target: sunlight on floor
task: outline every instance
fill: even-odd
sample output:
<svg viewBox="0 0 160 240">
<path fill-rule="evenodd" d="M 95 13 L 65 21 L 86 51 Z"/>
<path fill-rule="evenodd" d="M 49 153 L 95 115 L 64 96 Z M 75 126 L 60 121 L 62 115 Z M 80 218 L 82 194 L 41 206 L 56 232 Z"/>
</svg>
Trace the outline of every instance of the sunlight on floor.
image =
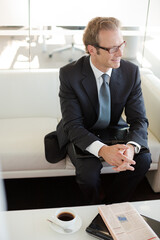
<svg viewBox="0 0 160 240">
<path fill-rule="evenodd" d="M 19 43 L 17 41 L 13 41 L 13 42 L 5 47 L 0 56 L 0 63 L 1 69 L 8 69 L 12 67 L 12 63 L 14 62 L 15 58 L 16 55 L 19 48 Z M 21 46 L 23 43 L 22 41 Z M 26 46 L 25 44 L 24 46 Z"/>
<path fill-rule="evenodd" d="M 47 35 L 44 37 L 43 35 L 37 36 L 31 36 L 31 42 L 29 42 L 29 38 L 25 36 L 11 37 L 13 36 L 0 37 L 0 46 L 4 46 L 0 50 L 0 69 L 11 69 L 42 68 L 58 68 L 68 63 L 71 59 L 74 60 L 80 58 L 84 53 L 84 47 L 82 43 L 82 34 L 75 34 L 75 38 L 71 35 L 65 35 L 61 33 L 56 35 Z M 79 48 L 77 49 L 69 49 L 62 52 L 57 52 L 52 55 L 54 56 L 50 58 L 49 55 L 53 50 L 58 48 L 65 47 L 65 44 L 71 44 L 69 45 L 71 48 L 73 40 L 76 45 L 74 46 Z"/>
</svg>

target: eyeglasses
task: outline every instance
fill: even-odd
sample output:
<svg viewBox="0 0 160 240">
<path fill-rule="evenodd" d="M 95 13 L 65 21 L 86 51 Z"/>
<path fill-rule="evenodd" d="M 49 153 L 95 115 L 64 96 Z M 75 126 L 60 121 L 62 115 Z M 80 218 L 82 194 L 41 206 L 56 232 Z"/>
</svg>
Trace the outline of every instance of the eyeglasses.
<svg viewBox="0 0 160 240">
<path fill-rule="evenodd" d="M 126 41 L 123 41 L 120 45 L 112 48 L 107 48 L 99 46 L 98 44 L 94 45 L 96 47 L 104 50 L 110 52 L 108 53 L 112 54 L 116 52 L 118 52 L 119 49 L 123 50 L 126 44 Z"/>
</svg>

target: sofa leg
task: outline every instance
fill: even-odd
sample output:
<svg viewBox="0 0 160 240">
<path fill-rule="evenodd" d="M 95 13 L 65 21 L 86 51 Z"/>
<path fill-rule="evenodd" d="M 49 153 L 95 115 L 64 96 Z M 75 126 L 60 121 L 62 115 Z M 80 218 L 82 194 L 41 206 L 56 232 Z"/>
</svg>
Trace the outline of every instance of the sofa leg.
<svg viewBox="0 0 160 240">
<path fill-rule="evenodd" d="M 157 170 L 149 171 L 147 172 L 146 176 L 150 185 L 154 192 L 160 192 L 160 161 L 159 159 L 158 168 Z"/>
</svg>

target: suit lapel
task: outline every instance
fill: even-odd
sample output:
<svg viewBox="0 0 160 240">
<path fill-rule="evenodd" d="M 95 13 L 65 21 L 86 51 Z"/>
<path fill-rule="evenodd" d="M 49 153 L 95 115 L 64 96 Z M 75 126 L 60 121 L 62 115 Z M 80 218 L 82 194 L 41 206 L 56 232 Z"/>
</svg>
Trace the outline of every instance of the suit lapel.
<svg viewBox="0 0 160 240">
<path fill-rule="evenodd" d="M 90 66 L 89 59 L 89 57 L 87 57 L 84 62 L 82 71 L 84 76 L 82 80 L 82 84 L 86 93 L 88 96 L 93 106 L 94 107 L 97 114 L 98 115 L 99 108 L 98 99 L 98 95 L 96 82 L 94 74 Z"/>
<path fill-rule="evenodd" d="M 96 112 L 96 113 L 98 117 L 99 110 L 98 95 L 96 82 L 95 77 L 90 65 L 89 61 L 89 57 L 86 57 L 83 64 L 82 69 L 83 78 L 82 79 L 82 84 L 86 93 L 88 96 Z M 113 69 L 110 81 L 111 102 L 111 105 L 113 105 L 115 97 L 115 96 L 117 93 L 117 89 L 120 89 L 120 85 L 123 83 L 122 78 L 121 69 L 119 68 L 117 69 Z"/>
<path fill-rule="evenodd" d="M 111 77 L 110 82 L 110 87 L 111 99 L 111 103 L 115 102 L 114 101 L 114 95 L 115 97 L 117 93 L 117 89 L 120 89 L 120 84 L 122 84 L 121 77 L 121 75 L 120 68 L 116 69 L 114 69 L 113 68 Z"/>
</svg>

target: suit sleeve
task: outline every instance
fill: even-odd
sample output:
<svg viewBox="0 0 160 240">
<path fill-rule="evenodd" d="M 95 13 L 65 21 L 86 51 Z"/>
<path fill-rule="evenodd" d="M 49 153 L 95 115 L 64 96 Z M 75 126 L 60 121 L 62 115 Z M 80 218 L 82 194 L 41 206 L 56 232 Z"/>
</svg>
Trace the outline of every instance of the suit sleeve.
<svg viewBox="0 0 160 240">
<path fill-rule="evenodd" d="M 99 139 L 93 134 L 85 128 L 83 112 L 82 113 L 81 105 L 75 90 L 71 83 L 69 74 L 64 71 L 62 70 L 64 69 L 60 69 L 60 91 L 59 93 L 60 101 L 62 116 L 63 127 L 64 131 L 67 136 L 69 141 L 74 143 L 76 145 L 83 150 L 84 150 L 93 142 Z M 75 76 L 72 76 L 72 81 L 74 77 Z"/>
<path fill-rule="evenodd" d="M 134 141 L 141 145 L 142 146 L 148 148 L 147 139 L 148 141 L 148 132 L 147 134 L 148 121 L 146 117 L 146 113 L 145 108 L 144 101 L 142 93 L 140 76 L 139 69 L 137 66 L 135 77 L 134 85 L 130 94 L 127 101 L 125 108 L 125 112 L 127 120 L 127 124 L 128 123 L 130 127 L 129 130 L 129 134 L 127 138 L 127 141 Z"/>
</svg>

